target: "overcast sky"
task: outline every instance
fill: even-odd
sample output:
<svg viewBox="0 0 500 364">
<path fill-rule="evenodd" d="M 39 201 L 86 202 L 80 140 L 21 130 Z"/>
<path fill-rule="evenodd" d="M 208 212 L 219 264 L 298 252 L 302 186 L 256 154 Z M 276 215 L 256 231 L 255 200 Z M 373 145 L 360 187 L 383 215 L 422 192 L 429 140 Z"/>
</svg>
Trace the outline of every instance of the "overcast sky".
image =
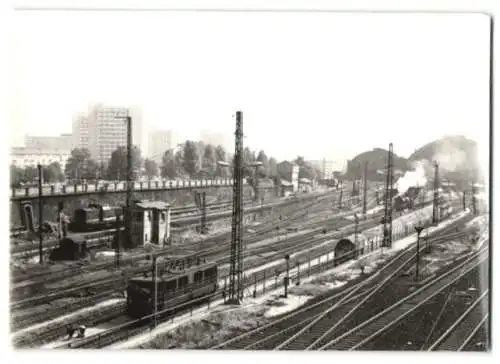
<svg viewBox="0 0 500 364">
<path fill-rule="evenodd" d="M 100 101 L 118 105 L 136 104 L 143 108 L 145 128 L 174 128 L 181 138 L 197 138 L 202 129 L 234 134 L 234 112 L 243 110 L 245 144 L 282 159 L 303 155 L 309 159 L 351 158 L 362 151 L 376 147 L 386 148 L 392 140 L 396 154 L 406 156 L 423 144 L 448 134 L 463 134 L 479 142 L 487 150 L 488 127 L 489 37 L 489 19 L 484 15 L 286 13 L 88 12 L 18 12 L 15 27 L 11 35 L 10 132 L 12 144 L 22 144 L 24 135 L 55 135 L 70 131 L 74 112 L 85 110 L 89 102 Z"/>
</svg>

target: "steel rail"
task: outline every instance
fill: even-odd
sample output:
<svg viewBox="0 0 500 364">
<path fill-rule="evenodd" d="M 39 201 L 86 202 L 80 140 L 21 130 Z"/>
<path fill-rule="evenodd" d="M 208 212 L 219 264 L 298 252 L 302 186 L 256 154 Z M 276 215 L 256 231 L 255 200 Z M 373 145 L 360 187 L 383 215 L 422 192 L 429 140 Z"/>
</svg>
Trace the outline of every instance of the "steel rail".
<svg viewBox="0 0 500 364">
<path fill-rule="evenodd" d="M 219 349 L 223 347 L 227 346 L 252 335 L 258 333 L 263 330 L 274 326 L 284 321 L 302 314 L 307 312 L 314 308 L 328 304 L 339 297 L 339 295 L 334 295 L 312 305 L 307 306 L 300 309 L 284 316 L 284 317 L 257 328 L 249 331 L 243 334 L 224 342 L 213 347 L 210 349 Z M 411 248 L 407 248 L 409 249 L 403 251 L 395 257 L 393 258 L 369 278 L 371 278 L 379 274 L 383 270 L 387 268 L 407 253 Z M 368 281 L 363 281 L 349 288 L 349 291 L 345 291 L 340 294 L 349 293 L 354 290 L 357 290 L 360 286 L 365 285 Z"/>
<path fill-rule="evenodd" d="M 461 346 L 459 347 L 457 351 L 463 351 L 465 347 L 469 344 L 472 339 L 477 333 L 481 327 L 485 324 L 489 317 L 489 313 L 486 313 L 481 320 L 477 325 L 472 331 L 469 336 L 465 339 Z"/>
<path fill-rule="evenodd" d="M 326 299 L 312 306 L 307 306 L 278 320 L 279 321 L 274 321 L 256 329 L 250 331 L 213 347 L 215 349 L 219 349 L 224 347 L 235 343 L 241 339 L 245 339 L 247 337 L 258 333 L 258 332 L 271 327 L 275 324 L 279 324 L 281 321 L 289 318 L 296 315 L 300 315 L 301 313 L 306 312 L 309 308 L 313 308 L 320 304 L 330 301 L 332 299 Z M 452 233 L 447 236 L 440 236 L 438 241 L 436 243 L 442 240 L 449 239 L 466 236 L 469 232 L 460 232 L 456 233 Z M 450 230 L 463 223 L 463 220 L 459 220 L 437 232 L 434 232 L 431 236 L 438 234 L 443 234 L 444 231 Z M 406 250 L 402 251 L 399 255 L 395 257 L 383 267 L 375 274 L 379 274 L 380 270 L 384 269 L 406 253 L 407 255 L 407 251 L 412 249 L 412 246 L 409 246 Z M 282 334 L 285 332 L 281 332 Z"/>
<path fill-rule="evenodd" d="M 476 313 L 476 309 L 482 311 L 484 307 L 480 304 L 485 300 L 487 301 L 489 297 L 489 289 L 486 289 L 467 309 L 428 349 L 427 351 L 441 350 L 456 351 L 461 347 L 460 340 L 463 335 L 461 334 L 465 334 L 472 328 L 470 327 L 474 322 L 474 317 L 471 317 Z"/>
<path fill-rule="evenodd" d="M 388 329 L 436 295 L 460 279 L 479 265 L 485 262 L 488 256 L 483 254 L 488 252 L 487 248 L 477 252 L 473 253 L 470 258 L 460 264 L 447 272 L 431 281 L 420 288 L 369 319 L 336 338 L 319 348 L 319 350 L 341 349 L 353 350 L 358 348 L 365 344 Z M 418 295 L 424 296 L 419 299 Z"/>
</svg>

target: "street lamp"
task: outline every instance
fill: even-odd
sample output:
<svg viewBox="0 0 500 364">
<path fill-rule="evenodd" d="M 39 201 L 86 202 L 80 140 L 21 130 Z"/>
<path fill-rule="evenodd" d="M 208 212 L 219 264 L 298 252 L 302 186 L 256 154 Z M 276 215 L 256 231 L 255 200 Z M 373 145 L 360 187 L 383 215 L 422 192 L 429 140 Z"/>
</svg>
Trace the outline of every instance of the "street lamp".
<svg viewBox="0 0 500 364">
<path fill-rule="evenodd" d="M 284 296 L 286 299 L 288 294 L 289 276 L 289 261 L 290 257 L 287 253 L 285 256 L 286 264 L 286 277 L 284 278 L 285 288 L 285 292 Z"/>
<path fill-rule="evenodd" d="M 419 222 L 419 224 L 413 228 L 416 230 L 417 234 L 417 243 L 416 262 L 416 273 L 415 280 L 418 281 L 419 275 L 419 263 L 420 243 L 420 236 L 423 229 L 423 227 L 421 224 L 421 222 Z"/>
</svg>

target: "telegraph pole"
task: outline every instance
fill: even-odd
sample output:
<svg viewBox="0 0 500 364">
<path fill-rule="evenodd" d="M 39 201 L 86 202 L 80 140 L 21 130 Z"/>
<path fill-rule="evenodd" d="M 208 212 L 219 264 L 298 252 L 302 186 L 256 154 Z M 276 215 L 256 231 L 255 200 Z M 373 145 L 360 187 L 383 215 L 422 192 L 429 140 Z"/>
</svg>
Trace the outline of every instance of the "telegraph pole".
<svg viewBox="0 0 500 364">
<path fill-rule="evenodd" d="M 42 232 L 43 216 L 43 204 L 42 200 L 43 186 L 42 184 L 43 180 L 43 172 L 42 165 L 38 163 L 37 167 L 38 171 L 38 196 L 39 218 L 39 263 L 42 264 L 43 262 L 43 236 Z"/>
<path fill-rule="evenodd" d="M 389 147 L 387 166 L 385 194 L 384 202 L 383 239 L 382 247 L 391 247 L 392 243 L 392 208 L 393 174 L 393 144 L 390 142 Z"/>
<path fill-rule="evenodd" d="M 367 207 L 367 172 L 368 162 L 365 162 L 364 165 L 364 172 L 363 191 L 363 214 L 365 217 L 366 219 Z"/>
<path fill-rule="evenodd" d="M 433 194 L 434 192 L 433 203 L 433 217 L 432 221 L 436 226 L 439 222 L 439 167 L 437 162 L 435 162 L 434 165 L 435 170 L 434 177 L 434 185 L 433 187 L 434 189 Z"/>
<path fill-rule="evenodd" d="M 233 202 L 232 225 L 231 250 L 230 268 L 229 293 L 228 303 L 233 304 L 240 304 L 243 292 L 242 285 L 243 262 L 242 260 L 243 256 L 242 252 L 243 244 L 243 217 L 242 190 L 243 176 L 242 171 L 243 135 L 242 112 L 237 110 L 236 115 L 235 148 L 233 180 Z"/>
</svg>

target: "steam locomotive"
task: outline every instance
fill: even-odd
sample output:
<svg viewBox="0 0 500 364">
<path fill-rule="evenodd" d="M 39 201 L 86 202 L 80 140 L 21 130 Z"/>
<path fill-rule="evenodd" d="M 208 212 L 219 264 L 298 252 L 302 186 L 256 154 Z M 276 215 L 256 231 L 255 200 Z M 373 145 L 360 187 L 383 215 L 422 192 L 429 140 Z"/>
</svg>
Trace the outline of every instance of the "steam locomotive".
<svg viewBox="0 0 500 364">
<path fill-rule="evenodd" d="M 90 232 L 115 228 L 116 226 L 116 215 L 122 213 L 123 207 L 117 207 L 105 206 L 97 204 L 89 204 L 89 206 L 87 207 L 76 209 L 72 218 L 68 226 L 69 231 L 82 233 L 83 232 Z"/>
<path fill-rule="evenodd" d="M 158 273 L 157 280 L 157 311 L 159 312 L 211 294 L 216 292 L 218 288 L 218 272 L 216 263 L 207 261 L 197 258 L 181 258 L 172 261 L 168 267 L 163 267 L 163 271 Z M 153 304 L 154 282 L 152 274 L 146 274 L 142 277 L 129 278 L 127 290 L 127 314 L 134 318 L 140 318 L 149 315 L 153 313 Z"/>
</svg>

